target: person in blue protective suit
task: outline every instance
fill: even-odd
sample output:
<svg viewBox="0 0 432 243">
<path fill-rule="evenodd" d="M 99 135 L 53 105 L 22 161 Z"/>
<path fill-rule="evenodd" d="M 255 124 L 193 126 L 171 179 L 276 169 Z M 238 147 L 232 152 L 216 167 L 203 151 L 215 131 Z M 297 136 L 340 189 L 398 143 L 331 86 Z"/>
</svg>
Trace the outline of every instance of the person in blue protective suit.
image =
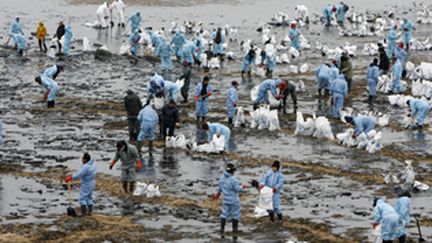
<svg viewBox="0 0 432 243">
<path fill-rule="evenodd" d="M 260 103 L 264 103 L 269 104 L 268 91 L 271 91 L 271 94 L 278 100 L 283 97 L 280 95 L 278 95 L 277 91 L 278 87 L 281 92 L 285 90 L 287 87 L 287 81 L 283 81 L 279 79 L 274 80 L 272 79 L 267 79 L 261 83 L 258 89 L 258 95 L 255 101 L 254 102 L 254 109 L 257 109 Z"/>
<path fill-rule="evenodd" d="M 273 210 L 268 212 L 271 221 L 274 221 L 274 215 L 276 214 L 278 219 L 282 221 L 282 212 L 280 206 L 280 198 L 282 187 L 284 183 L 284 177 L 280 170 L 280 162 L 275 160 L 272 164 L 272 169 L 269 171 L 267 173 L 260 181 L 259 189 L 261 189 L 265 186 L 272 188 L 273 192 Z"/>
<path fill-rule="evenodd" d="M 147 89 L 148 99 L 150 99 L 154 97 L 154 96 L 159 97 L 165 96 L 164 95 L 164 91 L 165 81 L 163 77 L 156 73 L 155 72 L 153 76 L 152 76 L 147 84 Z"/>
<path fill-rule="evenodd" d="M 189 65 L 192 65 L 194 62 L 194 56 L 197 49 L 197 47 L 194 42 L 190 41 L 187 41 L 183 46 L 180 52 L 181 59 L 182 63 Z"/>
<path fill-rule="evenodd" d="M 405 43 L 406 49 L 407 50 L 409 50 L 410 42 L 412 37 L 412 33 L 415 28 L 415 27 L 412 22 L 405 17 L 403 20 L 403 24 L 402 24 L 401 28 L 403 31 L 403 42 Z"/>
<path fill-rule="evenodd" d="M 136 56 L 138 51 L 140 38 L 141 38 L 141 35 L 140 35 L 138 30 L 134 30 L 134 31 L 130 36 L 129 38 L 130 50 L 132 56 Z"/>
<path fill-rule="evenodd" d="M 177 84 L 173 82 L 168 81 L 164 81 L 164 94 L 165 98 L 169 101 L 170 100 L 174 100 L 172 101 L 177 102 L 179 94 L 180 94 L 180 90 Z"/>
<path fill-rule="evenodd" d="M 236 169 L 232 163 L 228 163 L 224 174 L 220 177 L 218 186 L 218 190 L 216 194 L 214 194 L 213 199 L 215 200 L 219 199 L 220 195 L 223 194 L 223 203 L 221 213 L 221 234 L 223 235 L 225 231 L 225 227 L 227 218 L 231 216 L 232 220 L 232 228 L 234 233 L 238 232 L 238 225 L 240 218 L 240 206 L 239 193 L 246 191 L 246 185 L 242 185 L 234 176 Z"/>
<path fill-rule="evenodd" d="M 395 51 L 397 38 L 398 38 L 397 33 L 398 26 L 396 24 L 389 32 L 387 38 L 387 54 L 388 58 L 392 58 L 392 55 L 393 57 Z"/>
<path fill-rule="evenodd" d="M 181 53 L 182 51 L 183 45 L 185 45 L 187 40 L 184 35 L 177 30 L 173 36 L 172 35 L 171 45 L 174 45 L 174 50 L 176 57 L 177 57 L 179 61 L 181 57 Z"/>
<path fill-rule="evenodd" d="M 152 154 L 153 146 L 153 142 L 155 138 L 154 132 L 159 121 L 159 118 L 157 113 L 153 107 L 154 106 L 150 104 L 149 100 L 146 105 L 144 107 L 140 112 L 138 116 L 138 120 L 140 124 L 140 132 L 138 136 L 137 143 L 137 148 L 139 153 L 140 153 L 144 140 L 147 139 L 149 140 L 149 153 Z"/>
<path fill-rule="evenodd" d="M 375 222 L 372 225 L 373 229 L 381 223 L 381 237 L 384 243 L 391 243 L 395 239 L 399 238 L 403 232 L 403 223 L 401 218 L 392 206 L 388 204 L 382 199 L 376 198 L 373 203 L 374 211 L 374 218 Z M 398 242 L 404 242 L 403 240 Z"/>
<path fill-rule="evenodd" d="M 219 28 L 210 35 L 212 36 L 210 36 L 213 41 L 213 43 L 212 54 L 215 56 L 220 56 L 222 61 L 222 58 L 225 52 L 224 53 L 224 49 L 223 45 L 225 41 L 225 34 L 221 27 L 217 27 Z"/>
<path fill-rule="evenodd" d="M 70 54 L 71 44 L 73 36 L 72 30 L 70 25 L 69 25 L 65 27 L 64 42 L 63 54 L 67 56 Z"/>
<path fill-rule="evenodd" d="M 111 171 L 119 159 L 121 162 L 121 180 L 124 192 L 127 193 L 133 193 L 135 185 L 136 179 L 136 169 L 140 170 L 142 167 L 142 165 L 138 150 L 135 146 L 130 144 L 123 140 L 121 140 L 116 142 L 116 152 L 112 161 L 109 167 Z"/>
<path fill-rule="evenodd" d="M 131 32 L 132 34 L 135 30 L 139 30 L 139 29 L 141 25 L 141 21 L 142 21 L 140 12 L 138 11 L 136 12 L 127 19 L 128 23 L 130 20 L 131 24 Z"/>
<path fill-rule="evenodd" d="M 323 90 L 328 93 L 329 92 L 330 84 L 331 84 L 333 80 L 337 79 L 339 73 L 339 69 L 333 64 L 322 64 L 317 68 L 316 72 L 317 80 L 318 95 L 321 96 L 322 94 L 322 90 Z"/>
<path fill-rule="evenodd" d="M 425 119 L 429 110 L 430 106 L 428 102 L 424 100 L 420 99 L 410 99 L 406 101 L 406 103 L 410 109 L 410 113 L 407 115 L 410 117 L 416 118 L 416 122 L 417 128 L 422 129 L 424 124 Z"/>
<path fill-rule="evenodd" d="M 355 138 L 361 134 L 362 133 L 368 134 L 367 133 L 375 128 L 375 119 L 372 117 L 370 116 L 360 115 L 356 117 L 346 116 L 344 117 L 347 122 L 355 126 L 355 131 L 353 135 L 353 138 Z"/>
<path fill-rule="evenodd" d="M 13 40 L 17 49 L 19 57 L 24 55 L 24 51 L 27 49 L 27 45 L 26 40 L 24 36 L 24 35 L 20 34 L 11 34 Z"/>
<path fill-rule="evenodd" d="M 209 98 L 212 94 L 213 90 L 211 85 L 209 83 L 210 80 L 208 76 L 204 77 L 202 82 L 198 84 L 195 88 L 194 96 L 195 104 L 195 111 L 197 119 L 198 122 L 201 117 L 204 122 L 208 114 L 208 102 Z"/>
<path fill-rule="evenodd" d="M 194 45 L 195 43 L 196 49 L 194 57 L 195 63 L 196 64 L 199 66 L 201 66 L 202 60 L 201 61 L 201 56 L 204 52 L 204 41 L 200 35 L 198 32 L 193 40 Z"/>
<path fill-rule="evenodd" d="M 395 191 L 398 197 L 398 198 L 395 203 L 394 208 L 395 210 L 398 214 L 403 222 L 403 227 L 401 232 L 398 238 L 399 238 L 399 242 L 405 242 L 406 236 L 406 227 L 410 222 L 411 213 L 412 207 L 411 196 L 409 192 L 409 191 L 404 190 L 400 187 L 397 187 Z"/>
<path fill-rule="evenodd" d="M 55 80 L 58 75 L 64 70 L 64 67 L 61 65 L 56 64 L 52 66 L 51 67 L 46 69 L 43 73 L 43 75 L 48 77 L 54 80 Z"/>
<path fill-rule="evenodd" d="M 50 108 L 54 108 L 55 104 L 55 100 L 57 92 L 59 88 L 57 83 L 51 78 L 45 75 L 42 75 L 35 78 L 35 82 L 36 82 L 42 86 L 46 91 L 44 94 L 43 99 L 43 101 L 47 101 L 47 107 Z"/>
<path fill-rule="evenodd" d="M 401 63 L 403 68 L 405 66 L 407 59 L 407 53 L 404 49 L 404 43 L 400 42 L 395 50 L 394 55 Z"/>
<path fill-rule="evenodd" d="M 233 120 L 236 110 L 238 99 L 238 85 L 239 85 L 237 81 L 232 81 L 231 86 L 228 91 L 228 95 L 226 105 L 227 105 L 228 125 L 231 126 L 233 125 Z"/>
<path fill-rule="evenodd" d="M 215 135 L 219 136 L 222 135 L 224 136 L 225 145 L 225 149 L 229 148 L 228 147 L 228 143 L 230 138 L 231 132 L 229 128 L 219 123 L 211 123 L 203 122 L 202 127 L 203 130 L 208 131 L 208 142 L 211 142 L 214 134 Z"/>
<path fill-rule="evenodd" d="M 332 97 L 332 114 L 334 118 L 339 118 L 340 116 L 340 109 L 343 107 L 345 98 L 348 94 L 348 86 L 346 81 L 344 77 L 344 75 L 340 74 L 337 79 L 332 82 L 330 86 L 330 94 Z"/>
<path fill-rule="evenodd" d="M 368 66 L 367 71 L 368 90 L 369 94 L 368 98 L 368 102 L 371 106 L 373 103 L 373 99 L 375 98 L 376 94 L 377 87 L 379 75 L 380 75 L 380 71 L 378 65 L 378 59 L 376 58 L 374 58 L 372 63 Z"/>
<path fill-rule="evenodd" d="M 93 160 L 91 160 L 91 156 L 87 153 L 83 153 L 82 160 L 83 165 L 78 172 L 72 175 L 67 176 L 65 180 L 66 183 L 69 183 L 70 181 L 80 179 L 81 181 L 80 190 L 79 201 L 81 208 L 81 216 L 91 215 L 94 203 L 92 196 L 95 187 L 95 183 L 96 175 L 97 171 L 96 166 Z"/>
<path fill-rule="evenodd" d="M 338 24 L 342 25 L 344 24 L 346 12 L 348 11 L 349 7 L 345 4 L 343 2 L 339 2 L 341 3 L 337 6 L 336 16 Z"/>
<path fill-rule="evenodd" d="M 297 22 L 293 21 L 292 23 L 291 21 L 289 32 L 288 30 L 288 35 L 291 41 L 291 46 L 298 50 L 299 51 L 301 51 L 300 40 L 301 33 L 300 32 L 297 28 Z"/>
<path fill-rule="evenodd" d="M 392 89 L 391 91 L 396 94 L 400 94 L 404 92 L 401 82 L 402 75 L 403 71 L 403 68 L 400 60 L 399 60 L 395 57 L 393 57 L 392 60 L 392 73 L 393 77 L 392 84 Z"/>
<path fill-rule="evenodd" d="M 338 9 L 334 6 L 331 6 L 330 4 L 324 8 L 323 13 L 324 21 L 324 25 L 325 27 L 329 27 L 331 22 L 331 17 L 332 13 L 336 12 L 337 10 Z"/>
<path fill-rule="evenodd" d="M 162 38 L 161 41 L 160 45 L 158 47 L 155 51 L 156 55 L 160 56 L 161 62 L 161 66 L 160 66 L 162 70 L 170 70 L 172 69 L 172 65 L 171 56 L 173 51 L 171 47 L 165 39 L 166 38 Z"/>
<path fill-rule="evenodd" d="M 20 18 L 18 17 L 16 17 L 11 26 L 11 33 L 14 34 L 19 34 L 24 35 L 23 31 L 22 30 L 22 26 L 20 22 Z"/>
<path fill-rule="evenodd" d="M 260 56 L 261 54 L 261 59 L 262 61 L 261 66 L 265 67 L 266 71 L 266 76 L 268 79 L 272 78 L 274 70 L 275 70 L 276 66 L 276 55 L 273 54 L 275 53 L 268 53 L 263 50 L 262 49 Z"/>
<path fill-rule="evenodd" d="M 241 74 L 242 80 L 246 80 L 245 77 L 246 72 L 248 76 L 248 79 L 247 79 L 249 82 L 252 81 L 251 68 L 251 66 L 255 64 L 256 57 L 256 53 L 254 49 L 252 48 L 244 55 L 241 70 Z"/>
</svg>

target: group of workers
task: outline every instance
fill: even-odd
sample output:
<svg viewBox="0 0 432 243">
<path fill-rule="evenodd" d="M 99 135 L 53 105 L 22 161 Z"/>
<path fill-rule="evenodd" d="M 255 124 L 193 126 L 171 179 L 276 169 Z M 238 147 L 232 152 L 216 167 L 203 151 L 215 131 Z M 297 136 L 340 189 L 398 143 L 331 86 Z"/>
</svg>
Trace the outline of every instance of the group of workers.
<svg viewBox="0 0 432 243">
<path fill-rule="evenodd" d="M 116 152 L 109 167 L 111 170 L 120 159 L 121 162 L 121 182 L 125 193 L 131 193 L 135 190 L 136 170 L 141 168 L 141 148 L 147 139 L 149 144 L 149 151 L 151 155 L 157 126 L 159 125 L 162 138 L 175 136 L 174 130 L 179 127 L 180 115 L 177 105 L 180 93 L 183 98 L 183 102 L 187 102 L 189 90 L 192 64 L 201 65 L 201 59 L 204 52 L 204 39 L 199 33 L 189 40 L 177 29 L 169 42 L 160 32 L 148 31 L 156 55 L 161 57 L 161 70 L 172 70 L 171 56 L 175 55 L 184 68 L 182 77 L 186 80 L 182 88 L 155 73 L 147 83 L 148 99 L 144 105 L 141 100 L 132 90 L 127 90 L 124 105 L 128 115 L 129 139 L 133 143 L 121 140 L 116 143 Z M 396 45 L 398 25 L 389 31 L 386 50 L 381 44 L 379 48 L 379 59 L 375 58 L 367 68 L 368 94 L 368 103 L 372 104 L 375 97 L 379 75 L 392 71 L 392 93 L 403 93 L 400 83 L 414 26 L 406 17 L 402 26 L 403 34 L 403 43 Z M 348 52 L 344 52 L 330 64 L 321 64 L 316 71 L 317 84 L 319 97 L 325 93 L 332 96 L 332 115 L 336 118 L 341 117 L 339 112 L 350 90 L 353 77 L 353 66 Z M 240 83 L 232 81 L 227 93 L 226 105 L 227 109 L 228 127 L 221 123 L 207 123 L 209 100 L 213 93 L 213 88 L 210 82 L 210 78 L 206 76 L 196 86 L 194 90 L 195 113 L 197 121 L 201 123 L 201 128 L 208 132 L 208 142 L 215 135 L 224 135 L 226 147 L 230 138 L 233 122 L 239 100 L 238 88 Z M 402 192 L 394 208 L 379 198 L 374 203 L 376 224 L 382 224 L 382 242 L 390 242 L 397 237 L 402 243 L 406 236 L 404 228 L 409 222 L 411 206 L 409 192 Z M 266 69 L 267 78 L 259 85 L 257 98 L 252 102 L 255 110 L 262 103 L 269 104 L 269 93 L 277 99 L 283 101 L 283 111 L 286 112 L 286 98 L 291 95 L 295 112 L 297 108 L 296 87 L 287 80 L 271 79 L 276 66 L 275 53 L 259 52 L 261 59 L 260 66 Z M 245 192 L 247 186 L 240 183 L 234 176 L 236 169 L 233 164 L 229 163 L 219 181 L 218 192 L 213 196 L 217 200 L 223 194 L 221 218 L 221 232 L 224 233 L 227 220 L 231 216 L 233 232 L 237 232 L 240 215 L 240 206 L 239 193 Z M 93 208 L 92 193 L 95 187 L 96 167 L 88 152 L 82 155 L 83 166 L 77 173 L 66 177 L 66 182 L 77 179 L 81 180 L 79 203 L 83 215 L 90 215 Z M 280 161 L 274 161 L 272 168 L 260 181 L 251 184 L 260 190 L 265 186 L 273 189 L 273 210 L 268 211 L 269 217 L 273 222 L 276 217 L 282 221 L 282 212 L 280 206 L 280 197 L 284 181 Z M 118 27 L 125 28 L 125 6 L 122 0 L 114 0 L 110 6 L 106 2 L 97 8 L 98 23 L 102 29 L 108 28 L 108 18 L 112 28 L 117 23 Z M 34 80 L 45 89 L 44 100 L 49 108 L 54 107 L 59 86 L 55 79 L 65 68 L 60 65 L 53 65 Z M 141 38 L 141 13 L 137 11 L 127 19 L 131 24 L 131 34 L 129 39 L 131 55 L 137 55 Z M 430 104 L 422 99 L 411 99 L 406 102 L 410 109 L 410 116 L 416 117 L 416 125 L 422 129 Z M 58 40 L 58 50 L 68 56 L 73 35 L 70 27 L 60 22 L 55 35 Z M 356 127 L 354 137 L 374 129 L 375 123 L 374 118 L 369 116 L 345 117 L 346 121 Z M 348 6 L 342 2 L 336 6 L 329 5 L 324 10 L 324 26 L 330 26 L 332 13 L 336 14 L 337 22 L 343 26 Z M 209 35 L 212 42 L 211 54 L 220 58 L 224 57 L 225 30 L 218 28 Z M 243 80 L 251 80 L 251 67 L 256 63 L 257 49 L 252 46 L 245 53 L 242 60 L 241 75 Z M 11 35 L 21 56 L 27 48 L 19 17 L 12 24 Z M 297 21 L 292 21 L 288 33 L 292 47 L 301 52 L 300 38 L 301 34 L 297 27 Z M 47 30 L 43 22 L 39 22 L 36 33 L 40 51 L 47 52 L 46 40 Z M 296 20 L 309 23 L 309 13 L 305 6 L 299 4 L 296 8 Z M 167 101 L 160 110 L 156 110 L 151 100 L 163 97 Z"/>
</svg>

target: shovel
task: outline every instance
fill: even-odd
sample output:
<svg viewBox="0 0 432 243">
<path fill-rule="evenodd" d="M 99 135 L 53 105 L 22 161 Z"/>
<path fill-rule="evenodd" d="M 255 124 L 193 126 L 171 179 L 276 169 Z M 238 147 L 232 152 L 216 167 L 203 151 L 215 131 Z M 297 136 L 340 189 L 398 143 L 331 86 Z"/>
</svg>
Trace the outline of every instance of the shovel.
<svg viewBox="0 0 432 243">
<path fill-rule="evenodd" d="M 419 237 L 418 242 L 426 242 L 426 241 L 422 236 L 420 225 L 420 222 L 418 218 L 416 217 L 418 216 L 414 216 L 414 217 L 416 221 L 417 226 L 419 234 Z"/>
<path fill-rule="evenodd" d="M 72 206 L 72 200 L 70 190 L 70 182 L 68 182 L 67 189 L 68 193 L 68 197 L 69 205 L 67 209 L 67 215 L 72 217 L 76 217 L 77 215 L 75 210 Z"/>
</svg>

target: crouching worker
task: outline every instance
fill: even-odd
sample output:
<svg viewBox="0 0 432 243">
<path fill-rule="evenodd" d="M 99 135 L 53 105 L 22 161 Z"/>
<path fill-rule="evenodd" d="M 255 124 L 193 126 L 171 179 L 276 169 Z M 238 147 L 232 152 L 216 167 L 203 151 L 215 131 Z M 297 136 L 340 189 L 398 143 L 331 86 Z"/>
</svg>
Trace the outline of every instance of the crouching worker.
<svg viewBox="0 0 432 243">
<path fill-rule="evenodd" d="M 240 206 L 239 193 L 245 191 L 247 185 L 242 185 L 234 176 L 236 169 L 232 163 L 228 163 L 224 174 L 220 177 L 218 191 L 213 197 L 214 201 L 215 200 L 219 199 L 220 195 L 223 194 L 223 202 L 221 216 L 221 234 L 223 235 L 224 233 L 226 221 L 229 216 L 233 217 L 232 218 L 232 228 L 234 233 L 238 232 L 238 225 L 240 218 Z"/>
<path fill-rule="evenodd" d="M 260 184 L 259 189 L 261 189 L 265 187 L 266 186 L 273 189 L 273 211 L 269 211 L 269 216 L 271 221 L 274 221 L 274 214 L 276 214 L 279 220 L 282 220 L 282 212 L 280 208 L 280 195 L 282 187 L 284 183 L 284 177 L 282 173 L 280 171 L 280 162 L 278 161 L 274 161 L 272 165 L 272 169 L 260 180 Z"/>
<path fill-rule="evenodd" d="M 43 76 L 38 76 L 35 78 L 35 82 L 42 86 L 46 91 L 45 92 L 43 98 L 43 102 L 47 101 L 47 107 L 50 108 L 54 108 L 55 104 L 55 99 L 57 94 L 58 88 L 59 88 L 57 83 L 51 78 L 46 75 L 41 75 Z"/>
<path fill-rule="evenodd" d="M 405 242 L 405 238 L 403 222 L 401 218 L 392 206 L 388 204 L 382 199 L 376 198 L 373 203 L 374 211 L 374 217 L 375 221 L 372 225 L 373 229 L 381 223 L 381 237 L 384 243 L 390 243 L 394 240 L 398 238 L 401 243 Z"/>
<path fill-rule="evenodd" d="M 355 126 L 355 133 L 354 133 L 352 138 L 354 138 L 354 139 L 362 133 L 364 133 L 366 134 L 375 128 L 375 119 L 371 116 L 370 116 L 361 115 L 356 117 L 346 116 L 344 117 L 347 122 Z"/>
<path fill-rule="evenodd" d="M 215 135 L 219 136 L 222 135 L 224 136 L 225 143 L 225 149 L 229 148 L 228 147 L 228 140 L 229 142 L 231 132 L 229 128 L 219 123 L 210 123 L 204 122 L 202 125 L 202 129 L 206 131 L 208 131 L 208 142 L 211 142 L 214 134 Z"/>
<path fill-rule="evenodd" d="M 83 216 L 87 215 L 91 215 L 93 207 L 93 203 L 92 194 L 94 190 L 95 186 L 96 170 L 96 166 L 94 162 L 88 153 L 84 153 L 82 157 L 82 161 L 83 165 L 79 171 L 73 175 L 66 176 L 65 182 L 68 183 L 73 180 L 80 179 L 81 181 L 80 190 L 79 201 L 81 208 L 81 215 Z"/>
<path fill-rule="evenodd" d="M 116 153 L 109 168 L 111 170 L 120 158 L 121 164 L 121 180 L 123 187 L 124 193 L 133 193 L 135 185 L 136 177 L 136 169 L 140 170 L 142 166 L 138 151 L 135 146 L 130 144 L 125 141 L 117 141 L 116 145 L 117 149 Z"/>
</svg>

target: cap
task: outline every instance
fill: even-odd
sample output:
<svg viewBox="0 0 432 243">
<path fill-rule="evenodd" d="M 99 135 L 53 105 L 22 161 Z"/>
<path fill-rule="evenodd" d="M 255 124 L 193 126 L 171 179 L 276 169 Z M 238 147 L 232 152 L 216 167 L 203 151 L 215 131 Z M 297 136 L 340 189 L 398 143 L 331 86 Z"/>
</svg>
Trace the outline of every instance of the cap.
<svg viewBox="0 0 432 243">
<path fill-rule="evenodd" d="M 226 170 L 227 172 L 232 174 L 235 170 L 236 172 L 236 169 L 234 165 L 235 164 L 229 163 L 228 163 L 226 167 Z"/>
<path fill-rule="evenodd" d="M 279 171 L 280 167 L 280 162 L 276 160 L 276 162 L 275 160 L 272 164 L 272 167 L 274 167 L 278 169 Z"/>
</svg>

